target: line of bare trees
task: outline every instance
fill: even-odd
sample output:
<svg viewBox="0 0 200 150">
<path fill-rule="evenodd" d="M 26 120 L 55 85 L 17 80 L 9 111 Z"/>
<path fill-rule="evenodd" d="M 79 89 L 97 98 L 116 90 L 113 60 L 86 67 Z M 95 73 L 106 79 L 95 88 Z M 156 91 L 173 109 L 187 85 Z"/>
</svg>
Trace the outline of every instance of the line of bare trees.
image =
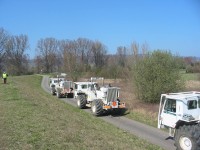
<svg viewBox="0 0 200 150">
<path fill-rule="evenodd" d="M 28 62 L 29 58 L 27 54 L 25 54 L 26 51 L 29 47 L 28 36 L 24 35 L 16 35 L 18 36 L 10 35 L 5 29 L 1 28 L 0 29 L 0 72 L 5 71 L 9 73 L 9 74 L 18 75 L 25 74 L 27 73 L 29 69 Z"/>
<path fill-rule="evenodd" d="M 34 59 L 34 64 L 30 65 L 30 59 L 27 53 L 29 46 L 28 35 L 10 35 L 7 31 L 0 27 L 0 72 L 6 70 L 9 74 L 18 75 L 33 73 L 49 73 L 58 72 L 56 73 L 65 72 L 74 80 L 83 75 L 94 76 L 102 76 L 112 78 L 116 78 L 120 77 L 124 78 L 128 78 L 132 76 L 131 71 L 132 73 L 133 66 L 139 58 L 145 57 L 149 50 L 149 47 L 147 43 L 140 45 L 136 42 L 132 42 L 129 47 L 121 46 L 117 47 L 115 54 L 107 54 L 107 48 L 104 44 L 99 41 L 94 41 L 89 39 L 83 38 L 79 38 L 75 40 L 58 40 L 52 37 L 38 40 L 36 48 L 36 55 Z M 190 64 L 196 64 L 191 67 L 195 68 L 197 63 L 189 63 L 189 67 L 191 66 Z"/>
<path fill-rule="evenodd" d="M 143 56 L 148 50 L 148 45 L 145 43 L 140 47 L 138 43 L 134 42 L 131 44 L 130 48 L 122 46 L 118 46 L 116 54 L 111 55 L 107 53 L 107 49 L 105 45 L 98 41 L 94 41 L 84 38 L 79 38 L 76 40 L 57 40 L 54 38 L 46 38 L 38 40 L 36 51 L 37 51 L 37 55 L 35 59 L 36 69 L 35 67 L 37 73 L 43 72 L 47 73 L 58 72 L 66 72 L 72 78 L 75 80 L 84 73 L 89 73 L 91 77 L 91 75 L 100 75 L 113 78 L 122 77 L 126 77 L 131 76 L 130 74 L 132 67 L 132 65 L 137 58 L 140 52 Z"/>
<path fill-rule="evenodd" d="M 35 60 L 36 68 L 36 72 L 39 72 L 38 73 L 42 71 L 47 73 L 58 72 L 66 72 L 70 74 L 72 78 L 76 77 L 82 72 L 86 72 L 91 70 L 91 68 L 101 68 L 107 64 L 107 52 L 106 48 L 101 42 L 97 41 L 92 41 L 88 39 L 82 38 L 80 38 L 76 40 L 57 40 L 54 38 L 46 38 L 44 39 L 40 39 L 37 44 L 37 49 L 36 47 L 37 55 Z"/>
<path fill-rule="evenodd" d="M 132 57 L 130 57 L 131 55 L 136 56 L 138 53 L 138 44 L 134 43 L 132 44 L 131 48 L 120 46 L 117 48 L 117 52 L 113 55 L 107 54 L 107 49 L 105 45 L 99 41 L 93 41 L 89 39 L 83 38 L 79 38 L 76 40 L 58 40 L 54 38 L 50 38 L 40 39 L 37 44 L 36 51 L 37 54 L 34 59 L 34 64 L 32 68 L 29 64 L 30 60 L 28 55 L 26 54 L 29 47 L 28 35 L 10 35 L 7 31 L 0 27 L 0 72 L 6 70 L 9 74 L 18 75 L 26 74 L 31 72 L 34 73 L 39 73 L 66 72 L 73 78 L 75 79 L 84 73 L 89 72 L 90 75 L 101 75 L 111 77 L 117 77 L 127 73 L 131 68 Z"/>
</svg>

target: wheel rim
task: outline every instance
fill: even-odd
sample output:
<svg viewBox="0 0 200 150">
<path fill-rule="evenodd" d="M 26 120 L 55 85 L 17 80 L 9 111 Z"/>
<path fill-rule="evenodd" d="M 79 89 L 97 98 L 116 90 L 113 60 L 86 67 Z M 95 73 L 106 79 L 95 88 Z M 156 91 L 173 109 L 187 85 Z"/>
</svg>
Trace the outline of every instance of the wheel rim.
<svg viewBox="0 0 200 150">
<path fill-rule="evenodd" d="M 92 112 L 95 113 L 96 111 L 96 106 L 94 104 L 92 107 Z"/>
<path fill-rule="evenodd" d="M 191 150 L 192 148 L 192 144 L 191 140 L 187 137 L 182 136 L 182 138 L 181 136 L 179 140 L 180 146 L 183 150 Z"/>
</svg>

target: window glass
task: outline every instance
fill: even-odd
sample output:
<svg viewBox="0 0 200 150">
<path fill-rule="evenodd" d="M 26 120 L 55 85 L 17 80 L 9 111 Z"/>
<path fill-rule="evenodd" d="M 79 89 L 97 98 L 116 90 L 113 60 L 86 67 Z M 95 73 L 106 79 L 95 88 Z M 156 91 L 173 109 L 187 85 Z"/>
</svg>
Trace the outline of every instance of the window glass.
<svg viewBox="0 0 200 150">
<path fill-rule="evenodd" d="M 176 100 L 171 99 L 167 99 L 164 109 L 164 110 L 168 112 L 172 112 L 175 113 L 176 111 Z"/>
<path fill-rule="evenodd" d="M 88 87 L 89 88 L 92 90 L 94 90 L 94 84 L 89 84 Z"/>
<path fill-rule="evenodd" d="M 197 107 L 197 101 L 195 100 L 190 100 L 190 102 L 189 100 L 187 104 L 188 106 L 188 110 L 192 109 L 196 109 Z"/>
<path fill-rule="evenodd" d="M 77 83 L 76 85 L 75 83 L 74 88 L 77 89 L 78 87 Z"/>
<path fill-rule="evenodd" d="M 87 89 L 87 85 L 82 85 L 82 89 Z"/>
<path fill-rule="evenodd" d="M 200 109 L 200 97 L 198 97 L 198 105 Z"/>
<path fill-rule="evenodd" d="M 88 84 L 88 89 L 91 90 L 91 84 Z"/>
</svg>

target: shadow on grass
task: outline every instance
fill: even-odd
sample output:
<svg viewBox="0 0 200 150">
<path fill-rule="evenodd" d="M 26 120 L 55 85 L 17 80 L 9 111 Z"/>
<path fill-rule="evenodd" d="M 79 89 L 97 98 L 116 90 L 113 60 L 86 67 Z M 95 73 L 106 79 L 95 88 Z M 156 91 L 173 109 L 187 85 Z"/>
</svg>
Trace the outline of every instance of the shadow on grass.
<svg viewBox="0 0 200 150">
<path fill-rule="evenodd" d="M 8 82 L 6 83 L 0 83 L 3 85 L 9 85 L 11 83 Z"/>
</svg>

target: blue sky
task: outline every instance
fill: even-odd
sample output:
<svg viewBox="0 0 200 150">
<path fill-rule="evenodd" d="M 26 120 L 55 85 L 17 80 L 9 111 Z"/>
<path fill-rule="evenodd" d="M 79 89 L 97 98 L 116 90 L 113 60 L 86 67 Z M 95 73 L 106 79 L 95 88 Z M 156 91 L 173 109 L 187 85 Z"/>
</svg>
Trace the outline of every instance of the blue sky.
<svg viewBox="0 0 200 150">
<path fill-rule="evenodd" d="M 33 58 L 35 55 L 35 49 L 38 41 L 42 38 L 52 37 L 58 39 L 65 39 L 74 40 L 80 37 L 102 42 L 107 48 L 108 53 L 116 53 L 117 46 L 123 46 L 130 47 L 132 42 L 136 42 L 141 45 L 147 43 L 151 51 L 157 49 L 170 50 L 173 54 L 177 54 L 181 56 L 195 56 L 200 57 L 200 1 L 196 0 L 0 0 L 0 27 L 2 27 L 13 35 L 25 34 L 29 36 L 30 50 L 26 52 Z"/>
</svg>

